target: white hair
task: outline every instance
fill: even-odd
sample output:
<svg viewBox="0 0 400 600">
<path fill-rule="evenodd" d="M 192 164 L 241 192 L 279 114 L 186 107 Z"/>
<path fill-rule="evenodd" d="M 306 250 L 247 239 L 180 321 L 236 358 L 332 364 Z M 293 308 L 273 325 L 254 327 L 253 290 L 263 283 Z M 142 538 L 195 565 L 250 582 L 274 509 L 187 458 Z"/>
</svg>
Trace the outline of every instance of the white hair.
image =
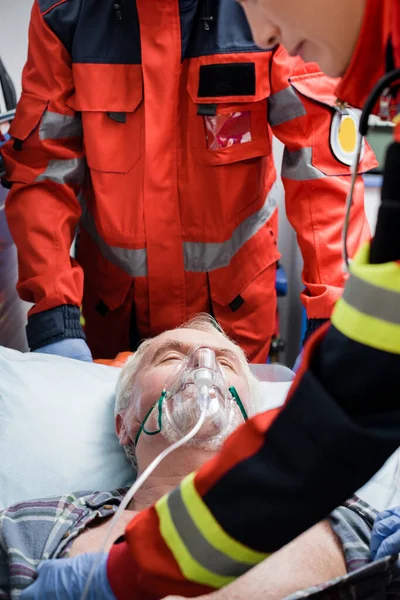
<svg viewBox="0 0 400 600">
<path fill-rule="evenodd" d="M 135 382 L 137 374 L 142 364 L 143 358 L 146 352 L 149 348 L 162 334 L 153 338 L 147 339 L 142 342 L 135 353 L 128 359 L 123 368 L 117 382 L 116 391 L 115 416 L 119 415 L 125 411 L 135 399 Z M 249 407 L 249 415 L 254 414 L 255 410 L 253 399 L 256 395 L 258 381 L 251 371 L 245 354 L 241 348 L 229 338 L 214 318 L 206 313 L 200 313 L 192 318 L 176 329 L 191 329 L 214 334 L 217 332 L 224 338 L 229 341 L 234 345 L 245 377 L 249 388 L 251 405 Z M 124 447 L 127 456 L 136 470 L 137 464 L 134 445 L 133 443 Z"/>
</svg>

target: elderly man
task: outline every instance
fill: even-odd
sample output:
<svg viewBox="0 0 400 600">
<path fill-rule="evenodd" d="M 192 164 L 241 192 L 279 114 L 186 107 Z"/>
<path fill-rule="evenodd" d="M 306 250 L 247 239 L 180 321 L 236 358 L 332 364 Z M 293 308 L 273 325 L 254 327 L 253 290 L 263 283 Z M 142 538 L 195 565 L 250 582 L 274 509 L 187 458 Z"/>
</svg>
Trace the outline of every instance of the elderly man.
<svg viewBox="0 0 400 600">
<path fill-rule="evenodd" d="M 194 438 L 163 461 L 138 491 L 120 520 L 110 544 L 118 538 L 134 515 L 150 506 L 176 487 L 188 473 L 198 468 L 219 450 L 224 440 L 254 409 L 252 398 L 256 383 L 241 349 L 233 343 L 205 316 L 195 318 L 179 329 L 167 332 L 142 344 L 136 354 L 129 359 L 120 376 L 115 409 L 117 435 L 139 475 L 167 447 L 177 440 L 176 426 L 191 427 L 190 405 L 197 404 L 192 396 L 188 396 L 189 404 L 184 411 L 177 411 L 172 422 L 168 421 L 167 410 L 162 410 L 162 425 L 159 435 L 150 435 L 159 416 L 148 417 L 166 385 L 172 384 L 190 370 L 191 360 L 197 348 L 205 348 L 213 352 L 218 362 L 216 373 L 223 374 L 219 384 L 219 395 L 226 398 L 222 412 L 226 420 L 217 420 L 214 413 L 210 420 L 215 429 L 207 432 L 207 422 Z M 37 565 L 46 559 L 72 557 L 99 550 L 106 534 L 110 516 L 116 511 L 125 492 L 121 491 L 76 493 L 63 498 L 20 503 L 3 512 L 0 518 L 0 598 L 14 598 L 34 580 Z M 316 526 L 260 566 L 257 570 L 227 589 L 225 593 L 245 596 L 249 589 L 259 596 L 278 599 L 292 592 L 344 574 L 348 565 L 356 559 L 361 562 L 368 559 L 365 553 L 368 524 L 360 512 L 360 501 L 335 510 L 328 520 Z M 350 528 L 353 532 L 353 539 L 359 542 L 358 549 L 343 552 Z M 67 582 L 68 592 L 76 599 L 74 584 L 73 579 Z M 51 590 L 42 590 L 41 599 L 51 598 Z M 174 398 L 174 406 L 179 408 L 179 401 Z M 63 599 L 62 589 L 56 590 Z"/>
</svg>

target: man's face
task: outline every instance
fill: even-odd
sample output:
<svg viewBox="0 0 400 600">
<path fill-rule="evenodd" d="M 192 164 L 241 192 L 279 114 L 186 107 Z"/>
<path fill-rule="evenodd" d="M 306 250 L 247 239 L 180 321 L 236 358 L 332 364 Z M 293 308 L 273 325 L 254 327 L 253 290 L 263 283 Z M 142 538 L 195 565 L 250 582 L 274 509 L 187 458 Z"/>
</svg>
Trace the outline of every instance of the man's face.
<svg viewBox="0 0 400 600">
<path fill-rule="evenodd" d="M 134 398 L 131 409 L 126 414 L 125 420 L 130 439 L 134 440 L 137 432 L 148 412 L 160 396 L 164 388 L 168 389 L 179 374 L 186 359 L 195 349 L 204 346 L 213 350 L 226 381 L 228 388 L 234 385 L 247 411 L 250 406 L 250 392 L 237 349 L 233 344 L 218 332 L 213 333 L 203 332 L 193 329 L 179 329 L 162 333 L 149 347 L 142 358 L 135 381 Z M 167 426 L 163 425 L 162 435 L 149 436 L 142 432 L 137 445 L 136 454 L 141 471 L 164 447 L 170 445 L 174 441 Z M 218 441 L 218 447 L 214 444 L 208 448 L 216 452 L 232 429 Z M 240 412 L 232 424 L 234 428 L 241 423 Z M 206 445 L 200 449 L 207 450 Z"/>
<path fill-rule="evenodd" d="M 343 75 L 349 63 L 356 44 L 361 25 L 366 0 L 236 0 L 242 5 L 251 27 L 255 43 L 261 47 L 269 48 L 278 43 L 282 43 L 291 55 L 299 54 L 306 62 L 317 62 L 322 70 L 330 76 L 339 76 Z"/>
</svg>

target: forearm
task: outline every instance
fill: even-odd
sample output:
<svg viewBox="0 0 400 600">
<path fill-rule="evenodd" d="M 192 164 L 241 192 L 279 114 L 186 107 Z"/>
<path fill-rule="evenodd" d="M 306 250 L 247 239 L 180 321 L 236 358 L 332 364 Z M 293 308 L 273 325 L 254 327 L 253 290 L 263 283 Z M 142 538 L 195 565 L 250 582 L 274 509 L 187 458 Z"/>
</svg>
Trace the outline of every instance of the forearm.
<svg viewBox="0 0 400 600">
<path fill-rule="evenodd" d="M 228 586 L 205 596 L 203 596 L 204 600 L 246 600 L 250 598 L 254 600 L 279 600 L 297 591 L 323 583 L 346 573 L 346 565 L 341 544 L 328 523 L 325 521 L 318 524 L 300 536 Z"/>
</svg>

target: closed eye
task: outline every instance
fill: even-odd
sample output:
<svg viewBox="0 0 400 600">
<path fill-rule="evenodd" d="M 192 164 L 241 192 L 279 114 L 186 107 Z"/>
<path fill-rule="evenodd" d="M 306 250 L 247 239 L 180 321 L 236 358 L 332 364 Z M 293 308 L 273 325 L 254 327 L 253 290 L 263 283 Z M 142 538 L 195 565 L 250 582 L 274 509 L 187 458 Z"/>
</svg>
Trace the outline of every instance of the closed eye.
<svg viewBox="0 0 400 600">
<path fill-rule="evenodd" d="M 229 369 L 235 372 L 236 372 L 236 368 L 235 368 L 234 364 L 225 358 L 221 358 L 221 356 L 218 360 L 218 361 L 220 365 Z"/>
<path fill-rule="evenodd" d="M 175 352 L 171 353 L 169 353 L 164 356 L 160 359 L 158 364 L 163 364 L 174 361 L 181 360 L 182 360 L 182 355 L 179 354 Z"/>
</svg>

